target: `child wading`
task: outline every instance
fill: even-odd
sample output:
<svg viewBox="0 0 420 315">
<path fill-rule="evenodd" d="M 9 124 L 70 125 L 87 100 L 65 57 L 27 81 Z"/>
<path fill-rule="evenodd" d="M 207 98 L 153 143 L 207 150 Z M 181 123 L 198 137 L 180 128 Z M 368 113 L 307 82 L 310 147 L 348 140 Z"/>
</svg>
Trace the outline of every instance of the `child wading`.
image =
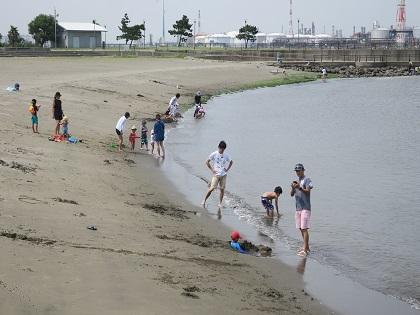
<svg viewBox="0 0 420 315">
<path fill-rule="evenodd" d="M 149 151 L 148 146 L 148 129 L 146 125 L 146 121 L 144 120 L 142 121 L 141 136 L 141 147 L 142 149 L 144 145 L 145 146 L 147 151 Z"/>
<path fill-rule="evenodd" d="M 130 135 L 129 136 L 129 141 L 131 145 L 131 150 L 134 151 L 135 147 L 136 139 L 141 138 L 137 135 L 136 130 L 137 132 L 137 128 L 134 126 L 132 126 Z"/>
<path fill-rule="evenodd" d="M 298 177 L 298 181 L 293 181 L 291 185 L 291 196 L 295 197 L 296 203 L 296 215 L 295 213 L 296 228 L 300 229 L 302 237 L 304 242 L 304 246 L 298 251 L 298 255 L 303 257 L 307 256 L 310 252 L 309 241 L 309 234 L 311 211 L 311 206 L 310 197 L 313 186 L 311 179 L 305 176 L 304 171 L 306 170 L 302 164 L 297 164 L 295 167 L 295 172 Z"/>
<path fill-rule="evenodd" d="M 152 127 L 150 134 L 150 138 L 151 150 L 151 154 L 155 153 L 154 152 L 155 143 L 154 134 L 154 130 Z"/>
<path fill-rule="evenodd" d="M 282 193 L 282 188 L 279 186 L 275 188 L 273 192 L 267 192 L 263 193 L 261 197 L 261 201 L 263 206 L 266 210 L 268 218 L 269 217 L 274 217 L 274 207 L 272 203 L 274 199 L 275 203 L 275 206 L 277 214 L 279 217 L 278 202 L 279 197 Z"/>
<path fill-rule="evenodd" d="M 41 106 L 42 105 L 37 105 L 37 101 L 36 99 L 32 99 L 31 105 L 29 107 L 29 111 L 32 115 L 31 120 L 33 133 L 39 133 L 38 128 L 38 118 L 37 114 Z"/>
</svg>

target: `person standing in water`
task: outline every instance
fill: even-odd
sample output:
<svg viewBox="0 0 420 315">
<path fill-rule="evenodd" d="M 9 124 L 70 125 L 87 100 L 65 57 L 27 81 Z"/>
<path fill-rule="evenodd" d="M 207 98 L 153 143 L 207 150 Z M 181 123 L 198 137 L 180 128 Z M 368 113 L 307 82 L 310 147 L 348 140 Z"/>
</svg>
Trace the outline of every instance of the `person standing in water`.
<svg viewBox="0 0 420 315">
<path fill-rule="evenodd" d="M 213 175 L 210 185 L 209 189 L 206 194 L 205 198 L 202 203 L 203 207 L 205 207 L 207 200 L 215 189 L 219 186 L 220 190 L 220 194 L 219 203 L 218 207 L 221 208 L 225 190 L 226 184 L 227 174 L 231 168 L 233 164 L 233 162 L 229 155 L 225 151 L 227 146 L 225 141 L 221 141 L 218 146 L 218 150 L 211 154 L 206 162 L 207 167 L 210 169 Z"/>
<path fill-rule="evenodd" d="M 56 92 L 54 97 L 52 109 L 53 118 L 56 122 L 55 131 L 54 130 L 54 135 L 59 135 L 60 133 L 60 125 L 63 118 L 63 112 L 62 107 L 61 94 L 60 92 Z"/>
<path fill-rule="evenodd" d="M 313 186 L 311 179 L 304 174 L 305 170 L 303 164 L 296 164 L 295 170 L 298 180 L 292 182 L 291 187 L 291 196 L 295 197 L 296 203 L 296 212 L 295 214 L 296 228 L 300 230 L 303 239 L 304 245 L 297 253 L 299 256 L 306 257 L 310 253 L 309 240 L 309 234 L 311 211 L 311 206 L 310 197 Z"/>
<path fill-rule="evenodd" d="M 161 115 L 157 113 L 156 117 L 156 121 L 153 128 L 154 132 L 154 141 L 156 145 L 158 155 L 162 157 L 163 158 L 165 158 L 164 137 L 165 139 L 165 125 L 163 121 L 161 119 Z M 161 153 L 161 149 L 162 151 L 162 156 Z"/>
</svg>

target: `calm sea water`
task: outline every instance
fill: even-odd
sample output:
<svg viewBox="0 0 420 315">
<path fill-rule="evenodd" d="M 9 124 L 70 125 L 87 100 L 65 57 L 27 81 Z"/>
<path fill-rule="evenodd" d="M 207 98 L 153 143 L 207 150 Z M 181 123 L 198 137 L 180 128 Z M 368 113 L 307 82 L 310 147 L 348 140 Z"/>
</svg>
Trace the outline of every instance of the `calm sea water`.
<svg viewBox="0 0 420 315">
<path fill-rule="evenodd" d="M 193 120 L 189 112 L 180 126 L 170 132 L 168 146 L 174 162 L 186 172 L 174 181 L 182 183 L 182 176 L 207 179 L 211 176 L 203 163 L 222 138 L 228 145 L 228 150 L 235 163 L 228 179 L 228 194 L 223 216 L 238 217 L 251 228 L 268 237 L 278 246 L 295 250 L 301 241 L 294 227 L 294 201 L 289 195 L 290 183 L 295 179 L 293 169 L 295 163 L 303 163 L 315 186 L 312 196 L 313 209 L 311 239 L 313 253 L 311 258 L 338 271 L 363 286 L 410 303 L 418 307 L 420 299 L 420 115 L 420 78 L 386 78 L 378 79 L 338 80 L 249 91 L 215 98 L 207 106 L 208 116 L 200 121 Z M 280 184 L 285 191 L 280 201 L 282 216 L 279 221 L 269 222 L 264 219 L 258 196 Z M 198 205 L 206 186 L 203 181 L 198 187 L 186 187 L 180 188 Z M 209 212 L 213 211 L 217 202 L 215 198 L 210 201 Z"/>
</svg>

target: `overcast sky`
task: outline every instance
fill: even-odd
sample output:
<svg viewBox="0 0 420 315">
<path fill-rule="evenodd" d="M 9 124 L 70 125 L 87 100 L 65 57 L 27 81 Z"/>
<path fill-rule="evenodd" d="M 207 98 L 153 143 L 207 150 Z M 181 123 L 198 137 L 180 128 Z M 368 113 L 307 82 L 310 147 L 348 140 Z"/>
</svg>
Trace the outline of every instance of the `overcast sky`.
<svg viewBox="0 0 420 315">
<path fill-rule="evenodd" d="M 147 33 L 152 33 L 156 42 L 162 35 L 162 0 L 29 0 L 1 0 L 0 11 L 0 33 L 5 35 L 12 24 L 18 27 L 21 34 L 28 34 L 27 24 L 35 16 L 40 13 L 48 13 L 53 14 L 55 6 L 59 15 L 58 21 L 69 22 L 90 22 L 95 18 L 100 25 L 107 25 L 108 32 L 107 42 L 116 42 L 115 38 L 118 34 L 118 26 L 124 13 L 127 12 L 131 20 L 137 23 L 146 22 Z M 166 30 L 184 14 L 192 20 L 196 18 L 201 9 L 201 31 L 210 33 L 237 30 L 247 20 L 249 24 L 257 25 L 261 32 L 281 32 L 282 26 L 287 34 L 289 15 L 289 0 L 166 0 Z M 294 25 L 296 30 L 298 17 L 308 28 L 313 20 L 315 22 L 317 33 L 323 32 L 325 24 L 326 33 L 331 33 L 331 26 L 335 25 L 335 29 L 343 29 L 344 36 L 352 34 L 354 24 L 359 29 L 363 24 L 370 31 L 374 20 L 378 20 L 381 26 L 388 27 L 395 24 L 395 19 L 398 0 L 294 0 Z M 407 6 L 407 20 L 409 26 L 420 26 L 420 0 L 406 0 Z M 166 31 L 166 38 L 171 38 Z"/>
</svg>

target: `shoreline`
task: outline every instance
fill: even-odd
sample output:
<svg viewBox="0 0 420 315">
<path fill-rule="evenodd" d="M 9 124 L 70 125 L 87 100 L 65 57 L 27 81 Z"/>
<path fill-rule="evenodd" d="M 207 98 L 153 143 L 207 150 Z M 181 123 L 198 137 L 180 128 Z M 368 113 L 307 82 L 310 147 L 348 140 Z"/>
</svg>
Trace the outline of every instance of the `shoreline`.
<svg viewBox="0 0 420 315">
<path fill-rule="evenodd" d="M 182 85 L 181 94 L 189 96 L 199 89 L 211 94 L 227 86 L 237 87 L 256 82 L 271 81 L 270 68 L 259 63 L 237 63 L 194 60 L 139 59 L 119 60 L 88 58 L 84 60 L 19 58 L 0 62 L 5 75 L 0 80 L 1 87 L 13 82 L 21 83 L 22 90 L 18 93 L 0 92 L 1 115 L 7 119 L 3 126 L 0 157 L 3 189 L 0 195 L 1 241 L 5 256 L 0 265 L 4 272 L 0 277 L 0 295 L 6 303 L 0 306 L 0 310 L 9 314 L 37 313 L 68 314 L 128 314 L 135 312 L 170 314 L 212 314 L 216 312 L 227 314 L 263 314 L 284 312 L 288 314 L 324 314 L 331 313 L 305 292 L 300 277 L 278 261 L 241 255 L 231 251 L 227 246 L 228 230 L 185 201 L 155 169 L 162 162 L 141 152 L 117 154 L 112 147 L 115 140 L 112 127 L 123 111 L 130 110 L 132 117 L 127 126 L 153 116 L 155 112 L 164 110 L 169 97 Z M 70 117 L 70 132 L 86 141 L 78 144 L 53 143 L 46 140 L 54 124 L 49 116 L 52 96 L 57 89 L 62 93 L 64 113 Z M 40 113 L 40 135 L 32 135 L 26 105 L 34 96 L 42 106 Z M 97 231 L 87 230 L 87 225 L 96 225 Z"/>
<path fill-rule="evenodd" d="M 310 268 L 306 268 L 305 277 L 305 287 L 314 297 L 319 299 L 326 305 L 345 314 L 365 314 L 364 310 L 369 309 L 371 313 L 392 314 L 398 313 L 405 314 L 416 314 L 414 306 L 402 298 L 394 298 L 386 294 L 363 285 L 345 275 L 342 270 L 321 263 L 319 257 L 307 261 Z M 166 158 L 166 166 L 164 170 L 169 179 L 176 178 L 181 193 L 187 196 L 191 203 L 199 205 L 202 195 L 186 187 L 201 187 L 202 191 L 206 188 L 203 180 L 205 172 L 201 172 L 197 167 L 197 159 L 190 153 L 182 155 L 183 150 L 190 151 L 190 146 L 181 139 L 187 135 L 185 131 L 196 125 L 190 111 L 184 123 L 180 126 L 180 130 L 173 135 L 172 142 L 170 133 L 168 143 L 175 152 Z M 281 239 L 274 241 L 269 237 L 265 237 L 265 229 L 255 229 L 247 221 L 247 210 L 254 209 L 244 195 L 240 196 L 234 191 L 227 191 L 225 195 L 231 199 L 226 201 L 229 206 L 223 218 L 217 217 L 215 204 L 218 203 L 214 200 L 208 211 L 209 215 L 214 220 L 222 220 L 221 224 L 244 233 L 251 241 L 262 242 L 266 245 L 272 246 L 275 258 L 293 268 L 299 265 L 295 253 L 286 246 Z M 229 104 L 229 100 L 233 98 L 240 99 L 248 96 L 254 93 L 260 95 L 263 91 L 247 92 L 234 96 L 228 96 L 224 99 L 220 98 L 213 100 L 216 106 L 214 114 L 217 118 L 213 118 L 207 125 L 213 126 L 214 120 L 218 120 L 225 111 L 220 109 Z M 211 130 L 203 134 L 202 130 L 198 130 L 197 139 L 208 139 Z M 242 183 L 244 178 L 238 173 L 234 187 L 238 188 L 238 184 Z M 335 292 L 332 287 L 338 288 L 346 294 Z M 350 301 L 347 297 L 349 292 L 354 296 Z M 199 156 L 203 157 L 203 151 L 198 148 Z M 245 207 L 245 211 L 236 212 L 240 207 Z M 361 305 L 353 309 L 352 302 Z M 176 150 L 177 143 L 182 145 L 181 149 Z M 233 110 L 229 110 L 226 114 L 231 115 Z M 168 166 L 168 162 L 176 165 Z M 278 241 L 280 246 L 274 246 Z"/>
</svg>

